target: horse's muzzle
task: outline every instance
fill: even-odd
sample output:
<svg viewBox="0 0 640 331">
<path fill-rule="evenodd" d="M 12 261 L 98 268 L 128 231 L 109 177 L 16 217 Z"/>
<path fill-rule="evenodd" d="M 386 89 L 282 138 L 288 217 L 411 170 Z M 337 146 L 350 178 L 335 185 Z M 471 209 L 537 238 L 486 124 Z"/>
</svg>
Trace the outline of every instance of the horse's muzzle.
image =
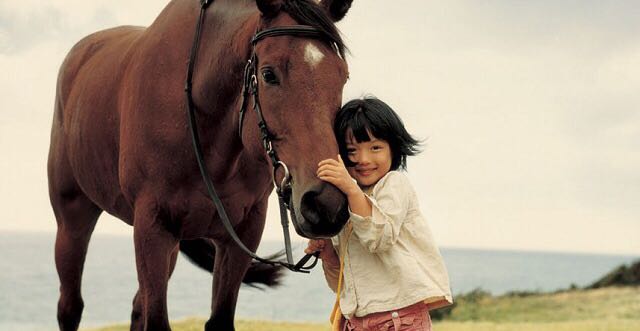
<svg viewBox="0 0 640 331">
<path fill-rule="evenodd" d="M 310 238 L 328 238 L 334 236 L 339 233 L 349 218 L 348 203 L 345 195 L 334 186 L 327 183 L 323 183 L 304 193 L 301 199 L 300 209 L 300 213 L 302 217 L 296 225 L 296 229 L 300 235 Z"/>
</svg>

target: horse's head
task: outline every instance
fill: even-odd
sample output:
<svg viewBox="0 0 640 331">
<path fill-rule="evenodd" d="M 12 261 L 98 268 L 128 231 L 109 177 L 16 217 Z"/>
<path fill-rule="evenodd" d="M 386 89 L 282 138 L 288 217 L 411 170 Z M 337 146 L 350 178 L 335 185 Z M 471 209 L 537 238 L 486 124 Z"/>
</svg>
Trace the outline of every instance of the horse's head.
<svg viewBox="0 0 640 331">
<path fill-rule="evenodd" d="M 319 161 L 328 158 L 337 158 L 338 148 L 333 131 L 333 120 L 341 105 L 342 91 L 348 76 L 348 70 L 344 57 L 344 46 L 334 23 L 345 15 L 352 1 L 322 1 L 318 3 L 313 0 L 255 0 L 261 13 L 257 30 L 262 31 L 273 28 L 306 25 L 316 28 L 318 35 L 290 32 L 265 37 L 254 43 L 256 87 L 258 91 L 255 98 L 261 110 L 279 160 L 286 164 L 291 175 L 292 207 L 295 214 L 294 225 L 298 234 L 309 238 L 329 237 L 338 233 L 348 219 L 348 205 L 345 197 L 335 186 L 317 179 L 316 172 Z M 254 101 L 248 101 L 246 119 L 242 139 L 245 146 L 265 155 L 260 138 L 256 140 L 256 116 L 251 109 L 254 105 Z M 275 173 L 278 184 L 284 175 L 283 166 Z"/>
</svg>

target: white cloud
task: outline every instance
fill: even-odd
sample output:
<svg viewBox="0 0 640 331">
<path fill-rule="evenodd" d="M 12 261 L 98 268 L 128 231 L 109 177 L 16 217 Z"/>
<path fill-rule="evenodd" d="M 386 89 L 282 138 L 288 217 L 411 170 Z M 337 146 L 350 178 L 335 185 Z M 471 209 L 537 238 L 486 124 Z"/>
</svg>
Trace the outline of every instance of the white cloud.
<svg viewBox="0 0 640 331">
<path fill-rule="evenodd" d="M 59 43 L 64 43 L 70 47 L 82 37 L 96 31 L 120 25 L 141 25 L 145 26 L 151 24 L 164 5 L 158 1 L 137 1 L 133 2 L 121 0 L 108 2 L 104 1 L 69 1 L 63 0 L 51 1 L 46 3 L 29 1 L 0 2 L 0 35 L 5 37 L 0 39 L 0 53 L 18 53 L 41 42 L 53 40 Z M 126 8 L 126 10 L 118 10 L 118 8 Z"/>
</svg>

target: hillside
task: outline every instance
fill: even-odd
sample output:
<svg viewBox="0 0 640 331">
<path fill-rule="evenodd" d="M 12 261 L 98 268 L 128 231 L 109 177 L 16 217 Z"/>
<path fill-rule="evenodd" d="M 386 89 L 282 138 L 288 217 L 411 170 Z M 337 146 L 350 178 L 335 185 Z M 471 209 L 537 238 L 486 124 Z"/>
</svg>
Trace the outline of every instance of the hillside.
<svg viewBox="0 0 640 331">
<path fill-rule="evenodd" d="M 592 289 L 605 287 L 612 286 L 640 286 L 640 260 L 636 261 L 636 262 L 629 265 L 622 265 L 615 269 L 610 272 L 586 288 Z"/>
</svg>

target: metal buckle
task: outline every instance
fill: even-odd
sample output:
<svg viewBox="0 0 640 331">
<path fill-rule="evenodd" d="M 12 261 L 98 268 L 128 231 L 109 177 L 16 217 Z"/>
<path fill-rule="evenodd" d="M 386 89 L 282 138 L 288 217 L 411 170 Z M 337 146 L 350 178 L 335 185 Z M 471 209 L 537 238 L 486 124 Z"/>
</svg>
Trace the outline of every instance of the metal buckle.
<svg viewBox="0 0 640 331">
<path fill-rule="evenodd" d="M 279 161 L 274 165 L 273 172 L 273 180 L 274 186 L 275 186 L 278 193 L 280 193 L 284 192 L 285 188 L 287 188 L 290 186 L 290 182 L 291 176 L 289 171 L 288 168 L 284 162 L 280 161 Z M 280 185 L 279 186 L 276 182 L 276 172 L 277 172 L 279 166 L 283 167 L 285 173 Z"/>
</svg>

